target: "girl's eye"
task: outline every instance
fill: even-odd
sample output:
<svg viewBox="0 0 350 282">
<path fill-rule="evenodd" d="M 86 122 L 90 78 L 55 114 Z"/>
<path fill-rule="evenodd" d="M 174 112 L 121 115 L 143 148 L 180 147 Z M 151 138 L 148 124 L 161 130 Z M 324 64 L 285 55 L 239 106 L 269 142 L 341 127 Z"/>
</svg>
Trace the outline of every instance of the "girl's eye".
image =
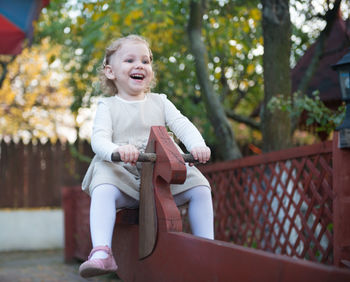
<svg viewBox="0 0 350 282">
<path fill-rule="evenodd" d="M 143 64 L 149 64 L 149 60 L 143 60 Z"/>
<path fill-rule="evenodd" d="M 131 63 L 133 62 L 133 59 L 127 59 L 126 62 Z"/>
</svg>

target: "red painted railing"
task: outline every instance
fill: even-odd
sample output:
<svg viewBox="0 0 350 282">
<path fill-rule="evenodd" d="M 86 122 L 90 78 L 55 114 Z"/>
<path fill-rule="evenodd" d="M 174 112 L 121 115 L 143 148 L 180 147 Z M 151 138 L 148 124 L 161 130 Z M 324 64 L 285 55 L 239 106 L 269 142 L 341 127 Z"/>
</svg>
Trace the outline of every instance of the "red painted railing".
<svg viewBox="0 0 350 282">
<path fill-rule="evenodd" d="M 216 223 L 215 232 L 217 239 L 280 254 L 303 258 L 328 264 L 333 264 L 333 205 L 334 194 L 332 186 L 332 141 L 319 144 L 289 149 L 257 156 L 249 157 L 234 161 L 210 165 L 203 167 L 202 171 L 209 180 L 213 188 Z"/>
</svg>

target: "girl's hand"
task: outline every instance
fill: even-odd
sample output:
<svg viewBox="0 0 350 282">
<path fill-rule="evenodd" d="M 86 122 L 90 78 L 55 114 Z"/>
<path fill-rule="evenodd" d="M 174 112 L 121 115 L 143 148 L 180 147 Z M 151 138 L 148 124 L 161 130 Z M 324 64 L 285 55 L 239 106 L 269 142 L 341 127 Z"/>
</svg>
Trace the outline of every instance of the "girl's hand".
<svg viewBox="0 0 350 282">
<path fill-rule="evenodd" d="M 211 152 L 209 147 L 205 146 L 198 146 L 200 147 L 195 147 L 191 150 L 190 154 L 191 153 L 195 160 L 197 160 L 201 163 L 206 163 L 210 158 Z M 190 166 L 193 166 L 193 163 L 190 163 Z"/>
<path fill-rule="evenodd" d="M 124 163 L 129 163 L 132 165 L 136 165 L 137 160 L 139 156 L 139 152 L 137 148 L 133 145 L 129 144 L 127 145 L 125 145 L 118 147 L 116 151 L 119 152 L 121 159 Z"/>
</svg>

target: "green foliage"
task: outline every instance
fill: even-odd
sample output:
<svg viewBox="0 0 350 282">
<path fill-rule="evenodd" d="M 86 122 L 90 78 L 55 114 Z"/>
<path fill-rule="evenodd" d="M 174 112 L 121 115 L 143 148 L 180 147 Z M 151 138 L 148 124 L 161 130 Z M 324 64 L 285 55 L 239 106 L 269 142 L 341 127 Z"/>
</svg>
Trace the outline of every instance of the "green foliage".
<svg viewBox="0 0 350 282">
<path fill-rule="evenodd" d="M 89 107 L 93 97 L 102 95 L 97 78 L 97 68 L 102 62 L 105 47 L 115 38 L 132 33 L 143 35 L 150 41 L 155 60 L 156 77 L 158 82 L 154 92 L 166 93 L 176 106 L 200 128 L 209 144 L 214 144 L 216 139 L 207 116 L 196 77 L 193 57 L 190 53 L 187 32 L 189 12 L 189 1 L 181 0 L 172 1 L 166 0 L 103 0 L 99 1 L 87 0 L 64 1 L 51 0 L 49 6 L 44 9 L 36 26 L 35 40 L 39 45 L 43 38 L 49 38 L 51 46 L 61 46 L 62 51 L 58 59 L 63 63 L 68 79 L 68 89 L 74 95 L 71 110 L 76 114 L 80 108 Z M 263 84 L 262 63 L 263 45 L 261 19 L 261 0 L 233 0 L 231 1 L 208 1 L 203 19 L 203 40 L 207 47 L 208 56 L 207 60 L 210 79 L 225 108 L 232 110 L 237 114 L 248 117 L 260 106 L 263 98 Z M 292 41 L 292 65 L 301 57 L 316 35 L 303 30 L 303 25 L 294 23 Z M 298 20 L 311 13 L 307 0 L 297 0 L 290 3 L 292 9 L 299 10 Z M 246 127 L 240 136 L 253 136 L 253 132 Z M 262 136 L 254 137 L 254 141 L 260 141 Z M 238 127 L 235 122 L 232 127 Z"/>
<path fill-rule="evenodd" d="M 327 226 L 327 230 L 329 230 L 332 234 L 333 232 L 333 223 L 329 223 Z"/>
<path fill-rule="evenodd" d="M 162 0 L 136 1 L 127 0 L 121 1 L 110 0 L 94 1 L 80 0 L 69 2 L 51 0 L 49 6 L 43 13 L 37 27 L 38 38 L 49 37 L 52 45 L 63 45 L 60 59 L 65 66 L 65 70 L 69 75 L 69 85 L 74 97 L 71 108 L 75 113 L 82 107 L 88 107 L 92 97 L 101 95 L 97 77 L 97 67 L 101 64 L 105 49 L 114 38 L 133 33 L 145 36 L 150 42 L 154 56 L 157 85 L 153 91 L 167 94 L 180 110 L 192 120 L 201 129 L 208 143 L 214 143 L 215 138 L 202 101 L 194 67 L 194 59 L 190 53 L 187 32 L 189 9 L 189 1 L 166 1 Z M 261 12 L 258 7 L 260 1 L 254 0 L 249 2 L 237 0 L 235 1 L 208 1 L 203 26 L 208 55 L 208 68 L 211 80 L 225 108 L 235 109 L 238 114 L 249 115 L 259 104 L 263 96 L 262 57 L 262 47 Z"/>
<path fill-rule="evenodd" d="M 75 143 L 77 144 L 69 144 L 69 151 L 70 153 L 73 157 L 81 162 L 88 163 L 90 163 L 92 159 L 89 157 L 83 154 L 78 150 L 77 146 L 79 146 L 79 144 Z"/>
<path fill-rule="evenodd" d="M 293 120 L 298 120 L 304 111 L 307 115 L 306 126 L 316 125 L 316 132 L 325 132 L 329 134 L 334 130 L 336 126 L 340 124 L 343 119 L 345 115 L 345 106 L 341 106 L 336 110 L 332 110 L 326 106 L 320 99 L 318 90 L 312 93 L 312 98 L 306 95 L 302 95 L 297 92 L 293 94 L 293 96 L 286 99 L 280 96 L 274 97 L 269 101 L 268 105 L 268 109 L 272 111 L 278 110 L 288 112 Z"/>
</svg>

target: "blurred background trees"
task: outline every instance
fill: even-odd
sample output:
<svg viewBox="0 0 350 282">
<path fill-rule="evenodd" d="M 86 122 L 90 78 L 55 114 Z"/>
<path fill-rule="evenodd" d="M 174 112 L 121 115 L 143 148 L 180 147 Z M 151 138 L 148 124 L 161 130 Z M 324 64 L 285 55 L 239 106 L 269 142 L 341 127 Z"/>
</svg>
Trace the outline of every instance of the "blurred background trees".
<svg viewBox="0 0 350 282">
<path fill-rule="evenodd" d="M 54 58 L 60 56 L 62 45 L 51 46 L 49 39 L 47 38 L 42 40 L 40 45 L 35 45 L 30 48 L 25 49 L 11 64 L 7 71 L 6 77 L 0 89 L 0 131 L 2 136 L 20 137 L 24 139 L 39 138 L 49 138 L 53 141 L 57 140 L 58 136 L 74 128 L 74 118 L 66 118 L 71 115 L 70 106 L 73 100 L 72 94 L 68 87 L 68 77 Z"/>
<path fill-rule="evenodd" d="M 107 0 L 97 1 L 77 0 L 65 1 L 51 0 L 49 6 L 42 11 L 39 21 L 35 25 L 34 44 L 8 64 L 7 73 L 0 90 L 1 136 L 24 136 L 38 138 L 45 137 L 53 139 L 69 135 L 68 139 L 72 141 L 77 137 L 89 138 L 91 122 L 96 99 L 102 95 L 97 78 L 96 71 L 102 61 L 105 47 L 115 38 L 132 33 L 140 34 L 149 40 L 154 54 L 157 85 L 153 92 L 166 93 L 176 106 L 198 126 L 217 159 L 230 159 L 249 154 L 279 149 L 292 145 L 316 141 L 316 137 L 305 133 L 308 138 L 301 138 L 290 124 L 291 116 L 277 108 L 273 113 L 266 108 L 269 100 L 277 94 L 291 95 L 291 77 L 287 74 L 314 41 L 321 35 L 329 20 L 326 13 L 335 8 L 342 11 L 342 19 L 348 19 L 350 6 L 346 1 L 287 0 L 275 1 L 241 0 L 223 1 L 183 1 L 151 0 L 125 1 Z M 280 26 L 268 21 L 274 11 L 279 18 L 282 10 L 286 22 L 280 21 Z M 198 26 L 194 25 L 193 17 L 196 10 L 200 16 Z M 191 38 L 190 33 L 195 27 L 199 37 Z M 192 47 L 201 42 L 201 53 Z M 283 69 L 275 67 L 283 61 Z"/>
</svg>

